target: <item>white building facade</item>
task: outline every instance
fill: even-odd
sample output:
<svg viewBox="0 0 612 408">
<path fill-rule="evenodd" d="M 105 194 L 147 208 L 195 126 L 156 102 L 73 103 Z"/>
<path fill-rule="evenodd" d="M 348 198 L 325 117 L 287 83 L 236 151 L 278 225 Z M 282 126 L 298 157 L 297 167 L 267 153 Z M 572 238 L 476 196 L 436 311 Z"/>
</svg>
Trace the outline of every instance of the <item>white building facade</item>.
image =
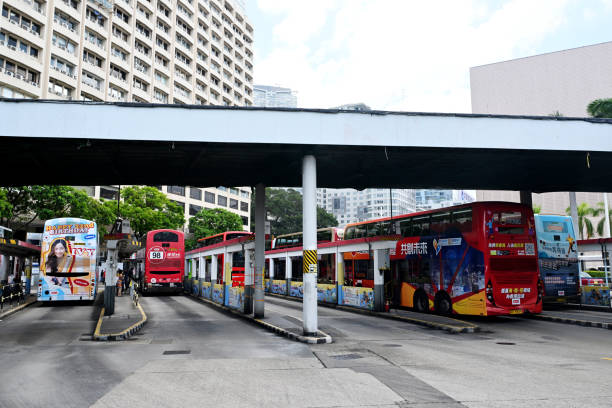
<svg viewBox="0 0 612 408">
<path fill-rule="evenodd" d="M 288 88 L 263 85 L 254 85 L 254 105 L 264 107 L 274 107 L 297 108 L 297 97 L 296 92 Z"/>
</svg>

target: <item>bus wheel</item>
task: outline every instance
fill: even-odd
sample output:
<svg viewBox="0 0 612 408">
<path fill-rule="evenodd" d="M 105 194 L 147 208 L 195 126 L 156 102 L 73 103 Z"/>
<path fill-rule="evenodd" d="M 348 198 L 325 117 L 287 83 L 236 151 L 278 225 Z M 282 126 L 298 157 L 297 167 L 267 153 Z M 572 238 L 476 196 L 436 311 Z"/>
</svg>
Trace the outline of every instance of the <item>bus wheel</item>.
<svg viewBox="0 0 612 408">
<path fill-rule="evenodd" d="M 452 313 L 452 302 L 449 296 L 446 292 L 438 292 L 435 299 L 434 306 L 437 314 L 447 315 Z"/>
<path fill-rule="evenodd" d="M 429 310 L 429 300 L 426 294 L 422 291 L 417 291 L 414 296 L 413 303 L 414 307 L 413 305 L 415 311 L 421 313 L 427 313 Z"/>
</svg>

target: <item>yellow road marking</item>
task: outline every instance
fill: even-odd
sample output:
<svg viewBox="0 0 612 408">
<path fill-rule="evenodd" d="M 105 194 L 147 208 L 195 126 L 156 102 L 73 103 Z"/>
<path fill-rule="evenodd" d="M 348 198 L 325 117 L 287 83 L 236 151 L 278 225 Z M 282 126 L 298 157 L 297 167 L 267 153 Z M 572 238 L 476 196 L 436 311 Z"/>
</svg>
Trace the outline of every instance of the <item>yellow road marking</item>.
<svg viewBox="0 0 612 408">
<path fill-rule="evenodd" d="M 604 360 L 608 360 L 612 361 L 612 358 L 601 358 Z"/>
</svg>

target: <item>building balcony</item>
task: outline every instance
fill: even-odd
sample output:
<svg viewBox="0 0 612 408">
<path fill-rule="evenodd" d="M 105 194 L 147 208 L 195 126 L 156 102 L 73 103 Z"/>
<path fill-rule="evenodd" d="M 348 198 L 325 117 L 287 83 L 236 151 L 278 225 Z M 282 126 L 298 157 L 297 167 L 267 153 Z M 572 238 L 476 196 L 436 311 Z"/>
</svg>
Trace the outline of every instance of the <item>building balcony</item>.
<svg viewBox="0 0 612 408">
<path fill-rule="evenodd" d="M 151 101 L 152 100 L 152 96 L 151 96 L 149 91 L 145 91 L 135 86 L 132 86 L 132 95 L 138 97 L 147 101 Z"/>
<path fill-rule="evenodd" d="M 30 17 L 36 22 L 46 27 L 47 21 L 47 14 L 48 3 L 43 6 L 39 6 L 31 0 L 4 0 L 3 3 L 5 5 L 10 6 L 18 10 L 22 10 Z"/>
<path fill-rule="evenodd" d="M 13 88 L 20 90 L 31 95 L 35 97 L 40 98 L 42 94 L 42 91 L 40 87 L 40 82 L 30 82 L 27 78 L 22 76 L 14 71 L 9 71 L 3 68 L 0 68 L 0 82 L 8 85 Z"/>
<path fill-rule="evenodd" d="M 58 19 L 54 18 L 53 27 L 57 32 L 63 35 L 71 40 L 76 43 L 80 43 L 80 32 L 78 28 L 71 28 L 66 24 Z"/>
<path fill-rule="evenodd" d="M 182 43 L 178 41 L 175 41 L 174 43 L 176 48 L 178 49 L 185 54 L 189 56 L 193 53 L 194 46 L 192 44 L 190 49 Z"/>
<path fill-rule="evenodd" d="M 163 13 L 158 10 L 156 16 L 158 17 L 165 23 L 170 27 L 172 27 L 176 24 L 172 21 L 171 17 L 168 17 Z M 161 3 L 164 4 L 164 1 L 162 0 L 157 0 Z M 169 7 L 171 11 L 173 6 L 166 6 Z"/>
<path fill-rule="evenodd" d="M 111 84 L 118 88 L 122 89 L 127 92 L 129 91 L 130 87 L 128 80 L 129 80 L 129 74 L 126 75 L 126 79 L 121 78 L 120 74 L 118 74 L 112 71 L 110 71 L 109 76 L 109 84 Z"/>
<path fill-rule="evenodd" d="M 154 22 L 153 18 L 154 14 L 152 12 L 150 15 L 150 19 L 147 19 L 145 15 L 141 11 L 137 11 L 136 14 L 138 18 L 137 17 L 137 22 L 146 27 L 153 33 L 154 29 L 156 25 Z"/>
<path fill-rule="evenodd" d="M 84 76 L 81 76 L 81 89 L 87 93 L 102 100 L 106 100 L 104 92 L 105 85 L 103 80 L 99 83 Z"/>
<path fill-rule="evenodd" d="M 143 32 L 136 30 L 134 30 L 134 32 L 135 38 L 142 42 L 144 44 L 149 45 L 151 48 L 153 44 L 153 39 L 152 35 L 148 36 Z"/>
<path fill-rule="evenodd" d="M 152 82 L 151 81 L 152 71 L 149 67 L 148 71 L 146 68 L 142 68 L 141 66 L 135 65 L 133 70 L 132 72 L 133 76 L 139 78 L 148 83 Z"/>
<path fill-rule="evenodd" d="M 179 75 L 175 74 L 174 77 L 175 82 L 187 89 L 193 89 L 192 80 L 185 79 L 185 78 Z"/>
<path fill-rule="evenodd" d="M 83 46 L 88 49 L 97 54 L 107 55 L 106 54 L 106 46 L 102 46 L 97 43 L 86 38 L 83 42 Z"/>
<path fill-rule="evenodd" d="M 52 42 L 52 47 L 51 49 L 52 53 L 60 57 L 77 66 L 78 66 L 79 62 L 79 54 L 77 53 L 78 47 L 75 49 L 75 53 L 69 52 L 67 48 L 58 44 Z"/>
<path fill-rule="evenodd" d="M 125 50 L 130 50 L 132 49 L 132 45 L 129 43 L 125 41 L 120 37 L 113 35 L 110 38 L 112 42 L 113 43 L 117 45 L 121 48 Z"/>
<path fill-rule="evenodd" d="M 82 64 L 83 69 L 87 70 L 88 71 L 94 75 L 100 78 L 105 78 L 106 76 L 106 63 L 102 63 L 102 67 L 100 67 L 88 61 L 84 60 Z"/>
<path fill-rule="evenodd" d="M 112 23 L 115 24 L 127 33 L 131 33 L 134 29 L 133 30 L 132 25 L 133 24 L 124 22 L 121 18 L 119 18 L 114 15 L 113 14 Z"/>
<path fill-rule="evenodd" d="M 175 58 L 174 59 L 173 61 L 175 65 L 180 67 L 188 72 L 188 73 L 193 74 L 193 69 L 187 64 L 182 61 Z"/>
<path fill-rule="evenodd" d="M 85 18 L 85 25 L 96 33 L 103 37 L 104 38 L 108 38 L 109 36 L 109 25 L 108 20 L 104 26 L 102 26 L 96 22 L 94 22 L 89 19 Z"/>
<path fill-rule="evenodd" d="M 168 32 L 164 31 L 163 29 L 158 26 L 157 26 L 155 31 L 156 35 L 159 35 L 159 37 L 165 40 L 169 43 L 172 44 L 173 42 L 171 35 L 171 29 L 168 30 Z"/>
<path fill-rule="evenodd" d="M 179 89 L 175 87 L 174 89 L 173 96 L 175 98 L 186 104 L 191 104 L 192 102 L 192 97 L 186 92 Z"/>
<path fill-rule="evenodd" d="M 134 0 L 117 0 L 114 2 L 129 14 L 133 16 L 134 14 Z"/>
<path fill-rule="evenodd" d="M 132 71 L 131 70 L 130 57 L 126 57 L 124 60 L 121 56 L 114 55 L 111 51 L 110 58 L 110 62 L 125 70 L 128 72 Z"/>
<path fill-rule="evenodd" d="M 41 57 L 42 51 L 39 52 L 39 57 L 33 57 L 28 53 L 23 51 L 18 47 L 8 45 L 8 42 L 0 42 L 0 55 L 7 57 L 25 66 L 32 68 L 38 72 L 42 72 L 43 68 Z"/>
<path fill-rule="evenodd" d="M 67 70 L 58 68 L 54 66 L 50 66 L 49 73 L 49 77 L 56 79 L 69 85 L 76 89 L 78 84 L 77 67 L 74 68 L 72 74 Z"/>
<path fill-rule="evenodd" d="M 82 8 L 82 3 L 80 3 L 78 8 L 76 9 L 73 8 L 68 1 L 64 0 L 57 0 L 53 2 L 55 7 L 68 15 L 77 21 L 81 21 L 82 15 L 81 6 Z"/>
</svg>

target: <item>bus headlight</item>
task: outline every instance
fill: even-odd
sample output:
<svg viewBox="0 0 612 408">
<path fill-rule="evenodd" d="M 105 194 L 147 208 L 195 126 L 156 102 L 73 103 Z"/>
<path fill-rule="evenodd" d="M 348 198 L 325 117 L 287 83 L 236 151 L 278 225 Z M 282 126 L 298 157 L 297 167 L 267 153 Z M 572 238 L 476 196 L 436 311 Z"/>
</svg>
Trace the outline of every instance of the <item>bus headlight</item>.
<svg viewBox="0 0 612 408">
<path fill-rule="evenodd" d="M 150 281 L 152 283 L 156 283 L 157 279 L 156 281 L 156 278 L 151 278 Z"/>
</svg>

